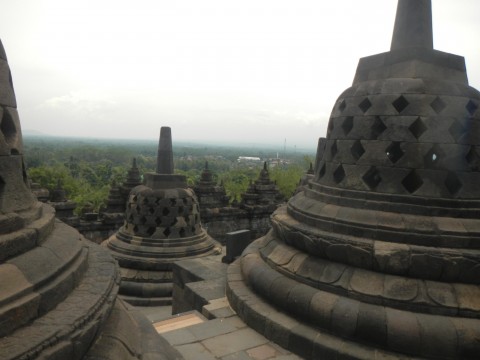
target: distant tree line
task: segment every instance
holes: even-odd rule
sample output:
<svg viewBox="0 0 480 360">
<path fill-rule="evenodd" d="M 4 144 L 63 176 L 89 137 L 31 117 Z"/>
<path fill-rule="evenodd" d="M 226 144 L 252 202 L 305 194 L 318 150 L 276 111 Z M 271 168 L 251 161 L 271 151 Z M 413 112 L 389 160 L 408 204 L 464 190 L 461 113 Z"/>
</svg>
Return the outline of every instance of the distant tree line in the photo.
<svg viewBox="0 0 480 360">
<path fill-rule="evenodd" d="M 77 211 L 87 204 L 92 205 L 96 211 L 106 204 L 110 187 L 123 182 L 134 157 L 141 173 L 155 171 L 157 148 L 157 143 L 152 141 L 105 141 L 26 137 L 24 141 L 25 145 L 25 159 L 30 179 L 50 191 L 55 190 L 59 181 L 67 194 L 68 198 L 78 204 Z M 259 163 L 254 166 L 237 163 L 238 156 L 255 156 L 263 159 L 274 158 L 276 154 L 275 150 L 263 149 L 193 146 L 174 146 L 175 172 L 186 176 L 189 185 L 193 186 L 199 179 L 207 161 L 216 181 L 222 182 L 231 200 L 240 200 L 240 194 L 245 192 L 250 182 L 257 179 L 263 163 Z M 313 152 L 309 154 L 293 154 L 289 156 L 290 164 L 269 169 L 271 179 L 275 181 L 283 195 L 288 198 L 292 195 L 300 179 L 304 174 L 313 158 Z"/>
</svg>

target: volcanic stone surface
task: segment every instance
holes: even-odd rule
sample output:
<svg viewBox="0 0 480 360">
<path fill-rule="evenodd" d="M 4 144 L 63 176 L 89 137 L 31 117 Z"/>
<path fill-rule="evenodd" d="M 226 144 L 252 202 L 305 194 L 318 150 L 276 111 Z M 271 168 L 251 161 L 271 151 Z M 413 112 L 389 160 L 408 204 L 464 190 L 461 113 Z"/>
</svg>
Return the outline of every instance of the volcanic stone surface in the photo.
<svg viewBox="0 0 480 360">
<path fill-rule="evenodd" d="M 316 166 L 314 179 L 272 216 L 273 230 L 246 249 L 241 259 L 229 267 L 227 294 L 232 306 L 248 324 L 304 358 L 352 358 L 356 359 L 391 358 L 475 359 L 480 355 L 480 176 L 479 168 L 480 142 L 480 93 L 469 86 L 463 58 L 432 49 L 431 0 L 399 0 L 391 51 L 361 59 L 352 86 L 342 93 L 333 107 L 323 152 Z"/>
<path fill-rule="evenodd" d="M 171 359 L 180 357 L 154 330 L 145 318 L 130 310 L 117 297 L 119 274 L 117 264 L 105 249 L 85 240 L 76 230 L 56 219 L 54 209 L 49 205 L 38 202 L 30 190 L 23 159 L 22 136 L 10 71 L 3 47 L 0 41 L 0 325 L 0 359 L 130 359 L 144 358 Z M 118 341 L 131 332 L 128 341 Z"/>
</svg>

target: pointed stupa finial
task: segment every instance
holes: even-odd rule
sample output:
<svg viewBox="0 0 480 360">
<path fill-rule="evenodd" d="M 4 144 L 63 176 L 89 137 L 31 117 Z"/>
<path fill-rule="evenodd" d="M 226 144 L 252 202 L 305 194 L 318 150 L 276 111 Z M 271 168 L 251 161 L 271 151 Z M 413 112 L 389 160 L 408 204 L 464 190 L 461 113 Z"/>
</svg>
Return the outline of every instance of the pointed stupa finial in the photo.
<svg viewBox="0 0 480 360">
<path fill-rule="evenodd" d="M 7 58 L 6 53 L 3 46 L 1 39 L 0 40 L 0 59 L 2 59 L 6 61 L 7 61 Z"/>
<path fill-rule="evenodd" d="M 408 48 L 417 47 L 429 49 L 433 49 L 432 11 L 432 7 L 431 0 L 398 0 L 395 24 L 394 29 L 391 46 L 391 50 L 403 49 Z"/>
<path fill-rule="evenodd" d="M 267 163 L 265 160 L 263 169 L 266 171 L 267 171 Z"/>
<path fill-rule="evenodd" d="M 132 161 L 132 169 L 137 169 L 137 162 L 135 156 Z"/>
<path fill-rule="evenodd" d="M 173 174 L 174 170 L 173 163 L 173 153 L 172 146 L 171 127 L 161 127 L 159 143 L 157 157 L 157 174 Z"/>
</svg>

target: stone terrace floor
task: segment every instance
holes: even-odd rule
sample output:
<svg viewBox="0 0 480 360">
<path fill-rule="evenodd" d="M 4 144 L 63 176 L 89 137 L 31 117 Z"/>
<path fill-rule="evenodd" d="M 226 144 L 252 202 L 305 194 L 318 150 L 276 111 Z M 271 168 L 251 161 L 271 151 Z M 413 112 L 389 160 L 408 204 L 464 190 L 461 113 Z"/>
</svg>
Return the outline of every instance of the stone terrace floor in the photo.
<svg viewBox="0 0 480 360">
<path fill-rule="evenodd" d="M 136 307 L 143 312 L 156 328 L 159 333 L 187 360 L 210 360 L 214 359 L 229 360 L 265 360 L 269 359 L 286 360 L 302 359 L 282 348 L 247 326 L 236 314 L 231 308 L 225 296 L 226 266 L 220 262 L 221 256 L 200 259 L 180 261 L 174 266 L 174 277 L 177 276 L 176 282 L 181 284 L 182 289 L 174 290 L 174 298 L 190 299 L 191 305 L 186 301 L 181 306 L 182 312 L 172 316 L 172 306 L 148 307 Z"/>
<path fill-rule="evenodd" d="M 283 349 L 248 327 L 233 311 L 229 306 L 227 300 L 223 298 L 216 301 L 209 305 L 205 306 L 206 310 L 219 316 L 211 320 L 204 318 L 203 322 L 163 332 L 161 334 L 185 359 L 200 360 L 211 360 L 215 359 L 228 360 L 264 360 L 268 359 L 287 360 L 301 359 L 299 357 Z M 171 307 L 138 308 L 150 319 L 154 325 L 177 318 L 183 318 L 182 314 L 171 316 Z M 198 312 L 196 316 L 203 317 Z"/>
</svg>

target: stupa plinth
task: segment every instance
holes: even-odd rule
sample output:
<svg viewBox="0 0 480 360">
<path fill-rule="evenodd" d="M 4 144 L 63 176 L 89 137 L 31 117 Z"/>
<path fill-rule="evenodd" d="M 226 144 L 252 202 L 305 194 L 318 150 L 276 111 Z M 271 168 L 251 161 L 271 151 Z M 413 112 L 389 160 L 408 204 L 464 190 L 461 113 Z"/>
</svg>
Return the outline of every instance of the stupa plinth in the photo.
<svg viewBox="0 0 480 360">
<path fill-rule="evenodd" d="M 273 230 L 246 249 L 241 259 L 229 267 L 227 294 L 231 305 L 249 325 L 304 358 L 395 359 L 401 358 L 476 359 L 480 353 L 480 185 L 479 159 L 480 141 L 480 93 L 469 86 L 463 58 L 433 49 L 431 10 L 431 0 L 399 0 L 391 51 L 361 59 L 352 86 L 340 95 L 332 111 L 323 154 L 316 167 L 314 179 L 272 216 Z"/>
<path fill-rule="evenodd" d="M 122 278 L 120 292 L 124 300 L 137 305 L 158 305 L 171 303 L 172 283 L 172 263 L 180 259 L 200 257 L 221 253 L 221 248 L 205 231 L 201 226 L 199 204 L 192 189 L 188 188 L 185 176 L 173 174 L 173 153 L 170 127 L 161 127 L 156 172 L 144 174 L 144 185 L 140 185 L 132 189 L 128 198 L 124 224 L 119 231 L 104 243 L 118 261 L 121 268 Z"/>
</svg>

